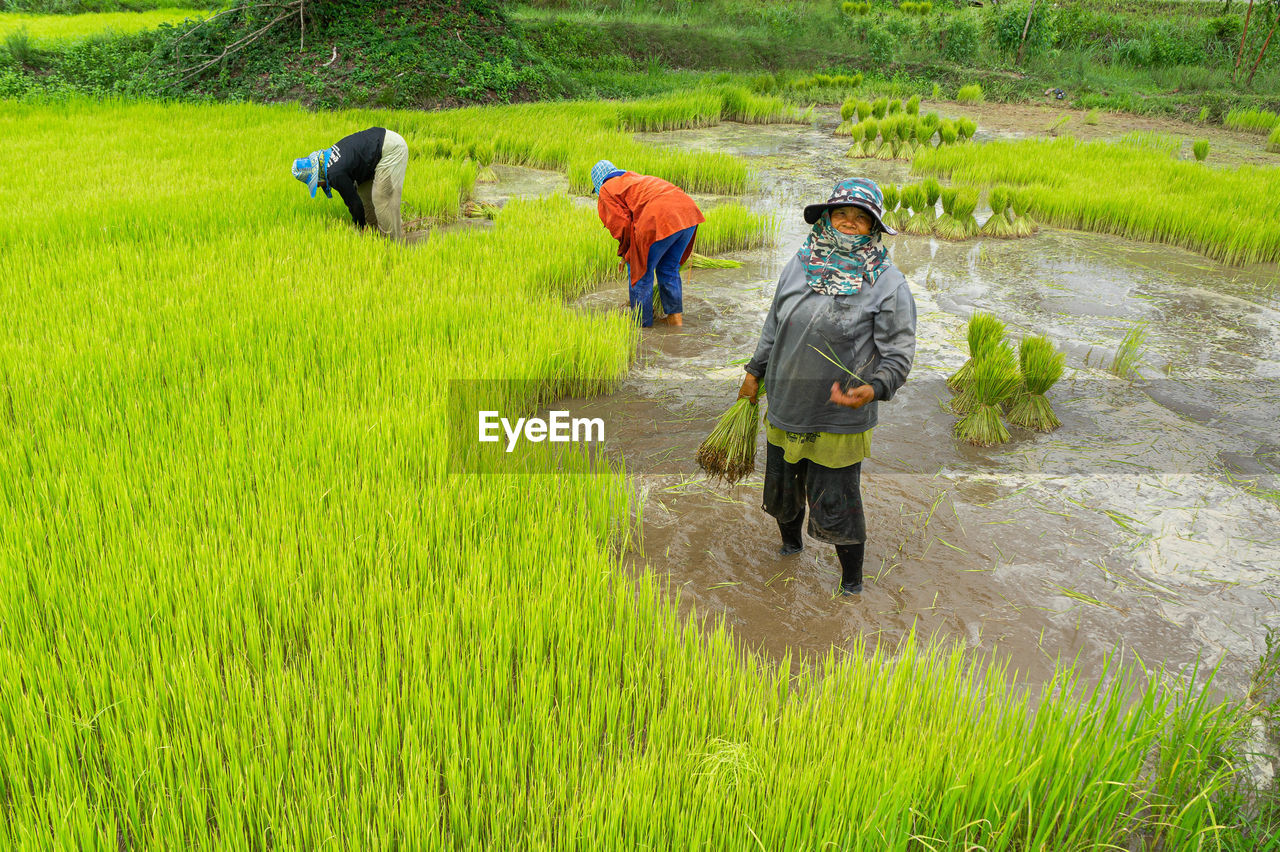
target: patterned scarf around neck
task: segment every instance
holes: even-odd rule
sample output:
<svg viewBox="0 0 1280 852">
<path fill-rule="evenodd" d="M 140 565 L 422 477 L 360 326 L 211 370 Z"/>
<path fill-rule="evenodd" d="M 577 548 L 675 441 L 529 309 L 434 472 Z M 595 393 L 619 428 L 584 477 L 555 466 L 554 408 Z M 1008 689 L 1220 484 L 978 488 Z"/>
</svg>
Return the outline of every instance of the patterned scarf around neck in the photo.
<svg viewBox="0 0 1280 852">
<path fill-rule="evenodd" d="M 870 235 L 847 235 L 840 232 L 831 224 L 829 214 L 824 212 L 799 250 L 798 255 L 806 270 L 807 284 L 818 293 L 834 296 L 857 294 L 864 284 L 868 287 L 873 285 L 878 275 L 889 265 L 887 248 L 882 245 L 881 234 L 877 231 Z"/>
</svg>

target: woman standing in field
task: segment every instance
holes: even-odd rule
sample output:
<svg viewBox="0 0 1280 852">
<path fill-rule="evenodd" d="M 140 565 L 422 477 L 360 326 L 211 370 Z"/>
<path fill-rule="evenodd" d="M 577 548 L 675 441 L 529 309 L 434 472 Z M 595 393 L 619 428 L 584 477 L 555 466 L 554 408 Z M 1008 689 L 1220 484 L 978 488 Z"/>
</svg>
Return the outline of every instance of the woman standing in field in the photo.
<svg viewBox="0 0 1280 852">
<path fill-rule="evenodd" d="M 642 327 L 651 327 L 654 321 L 652 300 L 655 273 L 667 325 L 682 326 L 682 285 L 679 269 L 691 253 L 697 226 L 705 220 L 695 202 L 679 188 L 660 178 L 624 171 L 603 159 L 590 170 L 593 187 L 598 196 L 598 215 L 619 245 L 617 254 L 627 262 L 630 277 L 629 300 L 632 310 L 639 309 Z"/>
<path fill-rule="evenodd" d="M 781 274 L 773 302 L 738 396 L 756 400 L 762 377 L 767 391 L 767 453 L 762 507 L 778 521 L 784 555 L 803 550 L 803 520 L 808 503 L 810 537 L 835 545 L 841 568 L 841 593 L 861 593 L 866 532 L 860 486 L 861 461 L 870 451 L 871 431 L 876 424 L 878 402 L 890 400 L 911 370 L 915 347 L 916 309 L 905 276 L 890 261 L 881 235 L 897 233 L 883 224 L 883 197 L 876 183 L 862 177 L 839 181 L 827 202 L 805 206 L 804 219 L 814 228 Z"/>
<path fill-rule="evenodd" d="M 343 138 L 328 149 L 316 151 L 305 157 L 295 160 L 292 171 L 295 178 L 307 184 L 314 199 L 317 188 L 323 189 L 327 197 L 332 198 L 331 188 L 337 190 L 345 203 L 357 228 L 370 225 L 384 236 L 397 239 L 402 237 L 401 200 L 408 159 L 408 145 L 399 134 L 381 127 L 372 127 Z"/>
</svg>

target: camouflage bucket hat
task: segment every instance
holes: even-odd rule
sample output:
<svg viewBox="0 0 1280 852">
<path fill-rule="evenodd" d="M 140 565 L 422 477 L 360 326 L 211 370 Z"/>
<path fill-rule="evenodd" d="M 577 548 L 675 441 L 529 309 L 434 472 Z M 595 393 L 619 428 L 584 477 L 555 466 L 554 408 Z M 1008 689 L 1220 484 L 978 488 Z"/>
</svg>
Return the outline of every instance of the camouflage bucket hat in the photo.
<svg viewBox="0 0 1280 852">
<path fill-rule="evenodd" d="M 823 213 L 834 208 L 853 205 L 867 211 L 874 217 L 881 231 L 891 236 L 898 232 L 883 223 L 884 208 L 883 194 L 875 182 L 866 178 L 849 178 L 836 183 L 828 202 L 808 205 L 804 209 L 804 218 L 807 224 L 815 224 Z"/>
</svg>

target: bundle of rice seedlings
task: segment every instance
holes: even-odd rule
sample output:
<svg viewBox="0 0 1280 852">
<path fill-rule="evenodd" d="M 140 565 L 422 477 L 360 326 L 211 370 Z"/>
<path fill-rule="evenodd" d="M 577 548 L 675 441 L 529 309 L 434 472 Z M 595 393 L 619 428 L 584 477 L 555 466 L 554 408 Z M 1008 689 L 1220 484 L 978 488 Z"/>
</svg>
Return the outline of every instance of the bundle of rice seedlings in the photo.
<svg viewBox="0 0 1280 852">
<path fill-rule="evenodd" d="M 848 122 L 856 112 L 857 102 L 857 98 L 848 98 L 841 104 L 840 115 L 842 120 Z"/>
<path fill-rule="evenodd" d="M 1019 348 L 1019 358 L 1022 386 L 1007 407 L 1007 417 L 1012 424 L 1035 431 L 1050 432 L 1062 425 L 1044 394 L 1061 378 L 1064 368 L 1065 354 L 1057 352 L 1051 341 L 1041 335 L 1023 336 Z"/>
<path fill-rule="evenodd" d="M 1141 359 L 1141 349 L 1147 334 L 1147 328 L 1145 323 L 1139 323 L 1131 328 L 1125 335 L 1113 359 L 1112 364 L 1108 367 L 1109 371 L 1122 378 L 1132 378 Z"/>
<path fill-rule="evenodd" d="M 903 102 L 899 99 L 894 99 L 889 102 L 887 113 L 890 115 L 901 112 L 903 108 Z"/>
<path fill-rule="evenodd" d="M 883 196 L 884 223 L 890 227 L 897 229 L 898 213 L 897 209 L 900 201 L 900 190 L 897 185 L 889 183 L 879 185 Z"/>
<path fill-rule="evenodd" d="M 904 206 L 909 205 L 914 212 L 904 224 L 902 230 L 909 234 L 925 236 L 932 234 L 935 220 L 935 210 L 933 204 L 928 203 L 926 188 L 922 185 L 917 185 L 904 189 Z"/>
<path fill-rule="evenodd" d="M 889 100 L 887 96 L 875 100 L 872 105 L 872 115 L 877 119 L 881 119 L 885 118 L 888 110 Z"/>
<path fill-rule="evenodd" d="M 921 184 L 926 193 L 926 199 L 928 204 L 931 208 L 935 207 L 940 197 L 941 189 L 941 183 L 934 177 L 928 177 Z"/>
<path fill-rule="evenodd" d="M 920 95 L 914 95 L 908 99 L 904 106 L 905 111 L 909 114 L 918 116 L 921 100 Z"/>
<path fill-rule="evenodd" d="M 928 112 L 921 120 L 935 133 L 940 126 L 942 120 L 938 113 L 934 112 Z"/>
<path fill-rule="evenodd" d="M 699 467 L 713 479 L 720 479 L 730 486 L 753 472 L 759 421 L 759 406 L 746 398 L 740 398 L 720 418 L 712 432 L 699 446 L 696 456 Z"/>
<path fill-rule="evenodd" d="M 934 233 L 941 238 L 951 240 L 961 240 L 965 238 L 963 227 L 954 214 L 956 201 L 959 191 L 959 187 L 947 187 L 942 189 L 941 196 L 943 211 L 942 215 L 937 218 L 934 224 Z"/>
<path fill-rule="evenodd" d="M 1280 153 L 1280 125 L 1278 125 L 1270 134 L 1267 140 L 1266 146 L 1266 150 L 1271 153 Z"/>
<path fill-rule="evenodd" d="M 863 157 L 873 157 L 878 148 L 877 137 L 880 131 L 880 124 L 876 119 L 872 118 L 863 122 L 864 130 Z"/>
<path fill-rule="evenodd" d="M 743 266 L 742 262 L 723 258 L 712 258 L 696 253 L 691 253 L 689 259 L 686 264 L 687 267 L 698 269 L 739 268 Z"/>
<path fill-rule="evenodd" d="M 973 403 L 971 410 L 956 424 L 955 435 L 976 446 L 993 446 L 1009 441 L 1009 434 L 1001 419 L 1001 404 L 1011 397 L 1020 387 L 1021 379 L 1015 366 L 1013 350 L 1007 345 L 1002 343 L 976 362 L 973 373 L 971 392 Z"/>
<path fill-rule="evenodd" d="M 975 359 L 971 359 L 972 363 L 967 384 L 951 401 L 950 405 L 952 412 L 959 416 L 964 416 L 972 412 L 982 403 L 974 387 L 974 372 L 978 364 L 984 361 L 997 360 L 1011 371 L 1016 371 L 1016 357 L 1010 344 L 1001 339 L 994 342 Z"/>
<path fill-rule="evenodd" d="M 996 238 L 1008 238 L 1014 236 L 1013 224 L 1009 218 L 1009 209 L 1012 199 L 1012 192 L 1008 186 L 998 185 L 991 189 L 988 199 L 988 203 L 991 209 L 991 215 L 983 225 L 978 233 L 982 236 Z"/>
<path fill-rule="evenodd" d="M 864 138 L 866 130 L 865 123 L 861 122 L 852 126 L 850 134 L 853 143 L 850 148 L 846 151 L 846 156 L 853 158 L 866 158 Z"/>
<path fill-rule="evenodd" d="M 1017 237 L 1028 237 L 1035 233 L 1039 226 L 1029 214 L 1031 204 L 1030 195 L 1027 190 L 1023 189 L 1013 192 L 1011 204 L 1012 208 L 1012 214 L 1013 235 Z"/>
<path fill-rule="evenodd" d="M 969 357 L 959 370 L 947 380 L 948 385 L 953 391 L 962 392 L 970 385 L 975 363 L 981 356 L 1000 344 L 1005 334 L 1005 324 L 994 315 L 979 311 L 973 314 L 967 325 L 966 332 Z"/>
<path fill-rule="evenodd" d="M 943 120 L 939 126 L 938 130 L 940 142 L 939 145 L 949 145 L 957 143 L 958 131 L 955 125 L 949 120 Z"/>
<path fill-rule="evenodd" d="M 841 122 L 833 132 L 833 135 L 840 136 L 847 136 L 852 135 L 854 124 L 850 121 L 846 120 L 846 121 Z"/>
<path fill-rule="evenodd" d="M 901 122 L 895 118 L 886 120 L 880 123 L 880 127 L 883 138 L 881 145 L 877 149 L 875 155 L 877 159 L 886 160 L 895 159 L 901 143 L 898 136 Z"/>
<path fill-rule="evenodd" d="M 962 103 L 981 103 L 984 99 L 984 93 L 980 85 L 975 83 L 961 87 L 958 91 L 956 101 Z"/>
<path fill-rule="evenodd" d="M 1193 153 L 1196 160 L 1201 162 L 1206 159 L 1210 149 L 1210 144 L 1208 139 L 1198 139 L 1193 144 Z"/>
<path fill-rule="evenodd" d="M 977 124 L 973 119 L 963 117 L 958 119 L 956 123 L 958 135 L 961 142 L 967 142 L 971 140 L 977 128 Z"/>
<path fill-rule="evenodd" d="M 872 115 L 873 108 L 871 102 L 864 100 L 858 100 L 856 106 L 856 111 L 859 121 L 864 121 Z"/>
<path fill-rule="evenodd" d="M 977 235 L 980 230 L 974 214 L 978 203 L 978 193 L 976 189 L 971 187 L 963 187 L 958 190 L 955 197 L 952 214 L 957 226 L 958 239 L 968 239 Z"/>
</svg>

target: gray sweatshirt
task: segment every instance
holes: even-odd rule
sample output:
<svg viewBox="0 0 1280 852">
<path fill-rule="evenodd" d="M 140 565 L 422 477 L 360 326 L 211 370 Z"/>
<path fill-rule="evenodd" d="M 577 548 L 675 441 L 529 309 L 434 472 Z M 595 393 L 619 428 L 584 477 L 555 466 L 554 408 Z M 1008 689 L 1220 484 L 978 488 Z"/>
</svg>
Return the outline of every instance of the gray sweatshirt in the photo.
<svg viewBox="0 0 1280 852">
<path fill-rule="evenodd" d="M 804 265 L 794 257 L 783 271 L 755 353 L 745 370 L 765 382 L 769 422 L 787 432 L 853 434 L 869 430 L 877 424 L 877 401 L 855 409 L 830 402 L 830 388 L 834 381 L 849 389 L 865 382 L 874 386 L 875 400 L 889 400 L 905 381 L 912 365 L 915 348 L 916 307 L 904 275 L 892 264 L 880 274 L 874 285 L 849 296 L 825 296 L 807 286 Z M 836 360 L 863 379 L 860 383 L 827 358 Z"/>
</svg>

